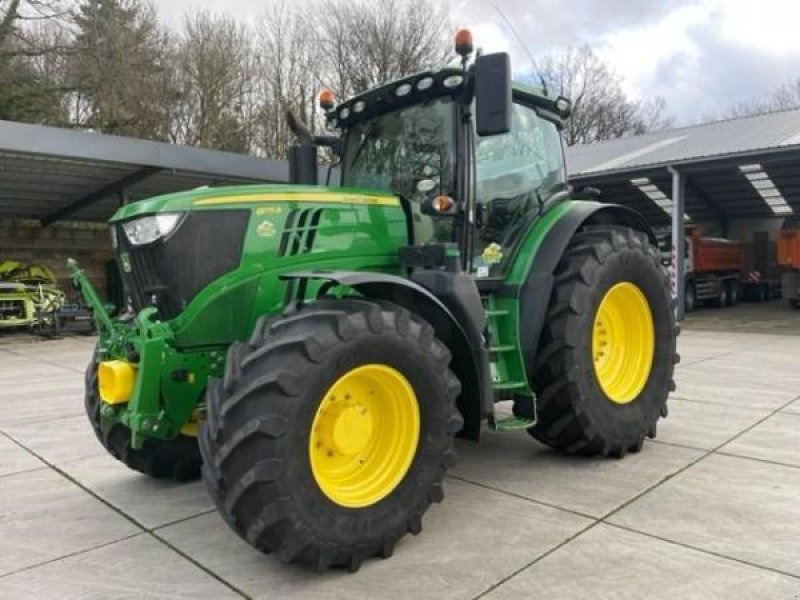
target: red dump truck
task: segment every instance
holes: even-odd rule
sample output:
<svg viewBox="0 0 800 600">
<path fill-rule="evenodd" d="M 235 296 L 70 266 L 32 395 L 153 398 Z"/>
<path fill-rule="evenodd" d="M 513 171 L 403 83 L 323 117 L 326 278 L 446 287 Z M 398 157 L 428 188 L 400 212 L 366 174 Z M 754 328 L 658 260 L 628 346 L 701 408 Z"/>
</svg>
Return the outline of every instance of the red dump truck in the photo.
<svg viewBox="0 0 800 600">
<path fill-rule="evenodd" d="M 778 282 L 765 278 L 761 271 L 749 268 L 748 251 L 745 243 L 728 239 L 702 236 L 697 230 L 687 230 L 684 257 L 685 264 L 684 307 L 686 312 L 690 312 L 699 304 L 708 304 L 722 307 L 736 304 L 740 298 L 744 297 L 749 300 L 762 301 L 772 298 Z M 669 267 L 671 240 L 666 231 L 661 244 L 664 264 Z"/>
<path fill-rule="evenodd" d="M 708 302 L 721 307 L 736 304 L 739 297 L 739 281 L 747 263 L 744 243 L 721 238 L 703 237 L 694 232 L 686 235 L 685 270 L 686 277 L 685 286 L 685 311 L 691 311 L 698 303 Z"/>
</svg>

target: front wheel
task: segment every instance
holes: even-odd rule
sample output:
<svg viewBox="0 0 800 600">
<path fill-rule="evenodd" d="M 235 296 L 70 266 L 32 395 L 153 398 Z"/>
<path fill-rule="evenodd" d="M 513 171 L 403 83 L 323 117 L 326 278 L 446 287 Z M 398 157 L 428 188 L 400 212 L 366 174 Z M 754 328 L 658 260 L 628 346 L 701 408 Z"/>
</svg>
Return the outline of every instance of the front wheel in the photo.
<svg viewBox="0 0 800 600">
<path fill-rule="evenodd" d="M 355 299 L 321 300 L 289 316 L 260 321 L 249 344 L 235 343 L 229 351 L 225 379 L 212 381 L 207 394 L 208 417 L 201 427 L 200 445 L 204 459 L 203 478 L 221 514 L 236 533 L 263 552 L 275 552 L 281 560 L 323 568 L 340 565 L 356 571 L 364 559 L 377 554 L 388 558 L 397 540 L 408 532 L 419 533 L 423 514 L 432 502 L 441 502 L 444 472 L 454 464 L 453 437 L 463 424 L 454 404 L 460 385 L 449 369 L 450 354 L 425 321 L 396 306 Z"/>
<path fill-rule="evenodd" d="M 667 414 L 667 395 L 674 386 L 672 378 L 676 361 L 676 328 L 666 275 L 660 263 L 659 251 L 643 233 L 622 227 L 605 226 L 588 229 L 574 237 L 556 269 L 556 280 L 532 375 L 532 384 L 538 399 L 538 422 L 528 431 L 532 436 L 546 444 L 570 453 L 589 455 L 623 456 L 627 451 L 639 451 L 646 436 L 655 437 L 657 420 Z"/>
<path fill-rule="evenodd" d="M 132 447 L 130 430 L 121 424 L 115 423 L 103 426 L 101 414 L 102 401 L 99 394 L 96 356 L 96 352 L 86 369 L 84 407 L 93 430 L 98 440 L 108 453 L 131 469 L 158 479 L 169 479 L 180 482 L 195 480 L 200 477 L 201 460 L 196 437 L 180 434 L 171 440 L 147 439 L 139 450 Z"/>
</svg>

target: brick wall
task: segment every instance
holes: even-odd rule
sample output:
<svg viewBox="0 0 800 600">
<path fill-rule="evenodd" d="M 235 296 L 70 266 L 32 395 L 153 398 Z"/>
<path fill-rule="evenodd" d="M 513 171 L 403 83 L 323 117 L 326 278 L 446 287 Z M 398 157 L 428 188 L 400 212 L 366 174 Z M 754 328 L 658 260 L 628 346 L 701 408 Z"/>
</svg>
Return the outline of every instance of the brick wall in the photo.
<svg viewBox="0 0 800 600">
<path fill-rule="evenodd" d="M 65 260 L 70 257 L 77 260 L 99 292 L 105 297 L 106 291 L 105 263 L 113 257 L 107 225 L 98 223 L 64 222 L 42 228 L 37 221 L 31 221 L 15 219 L 0 219 L 0 260 L 14 260 L 24 263 L 42 263 L 52 268 L 59 279 L 59 284 L 71 300 L 77 294 L 71 286 Z"/>
</svg>

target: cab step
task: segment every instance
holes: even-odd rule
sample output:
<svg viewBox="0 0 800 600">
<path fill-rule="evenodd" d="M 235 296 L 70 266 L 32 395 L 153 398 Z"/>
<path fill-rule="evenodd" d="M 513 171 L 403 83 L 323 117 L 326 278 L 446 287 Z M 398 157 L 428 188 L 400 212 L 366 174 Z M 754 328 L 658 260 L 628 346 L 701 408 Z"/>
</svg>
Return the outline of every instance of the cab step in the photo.
<svg viewBox="0 0 800 600">
<path fill-rule="evenodd" d="M 490 353 L 509 352 L 516 350 L 516 347 L 512 345 L 504 345 L 500 346 L 494 346 L 489 348 Z"/>
<path fill-rule="evenodd" d="M 535 425 L 536 421 L 534 419 L 524 418 L 513 416 L 490 420 L 490 426 L 492 430 L 503 432 L 510 431 L 523 430 Z"/>
<path fill-rule="evenodd" d="M 509 381 L 505 382 L 496 382 L 491 385 L 494 390 L 499 390 L 504 391 L 508 390 L 521 389 L 526 387 L 526 383 L 519 381 Z"/>
</svg>

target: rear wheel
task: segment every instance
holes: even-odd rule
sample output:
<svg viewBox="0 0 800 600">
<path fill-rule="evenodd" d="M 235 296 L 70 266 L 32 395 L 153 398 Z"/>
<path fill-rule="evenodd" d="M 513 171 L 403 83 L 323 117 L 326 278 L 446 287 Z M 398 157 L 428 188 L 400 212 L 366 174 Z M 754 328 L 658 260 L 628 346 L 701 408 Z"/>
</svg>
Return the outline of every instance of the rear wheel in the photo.
<svg viewBox="0 0 800 600">
<path fill-rule="evenodd" d="M 140 449 L 131 448 L 131 431 L 119 423 L 113 423 L 104 432 L 101 416 L 102 401 L 99 396 L 96 359 L 94 355 L 87 368 L 85 378 L 85 410 L 97 438 L 106 450 L 115 458 L 130 468 L 155 478 L 171 479 L 175 481 L 190 481 L 200 478 L 201 459 L 196 437 L 180 434 L 172 440 L 146 440 Z"/>
<path fill-rule="evenodd" d="M 546 444 L 570 453 L 589 455 L 623 456 L 626 452 L 640 450 L 645 436 L 655 437 L 657 420 L 667 414 L 667 395 L 674 386 L 672 378 L 677 355 L 675 351 L 676 327 L 665 274 L 661 266 L 658 251 L 642 233 L 622 227 L 598 227 L 576 234 L 555 271 L 556 281 L 531 380 L 538 400 L 538 422 L 528 431 L 532 436 Z"/>
<path fill-rule="evenodd" d="M 454 405 L 460 385 L 449 369 L 450 354 L 428 323 L 398 307 L 355 299 L 319 301 L 289 316 L 260 321 L 249 343 L 236 343 L 230 348 L 224 381 L 212 381 L 207 395 L 208 417 L 201 427 L 201 448 L 205 461 L 203 477 L 220 512 L 235 532 L 262 552 L 276 552 L 280 560 L 318 567 L 343 566 L 355 571 L 366 557 L 391 555 L 395 542 L 407 533 L 420 533 L 422 516 L 432 502 L 441 502 L 444 472 L 455 463 L 453 439 L 463 422 Z"/>
</svg>

